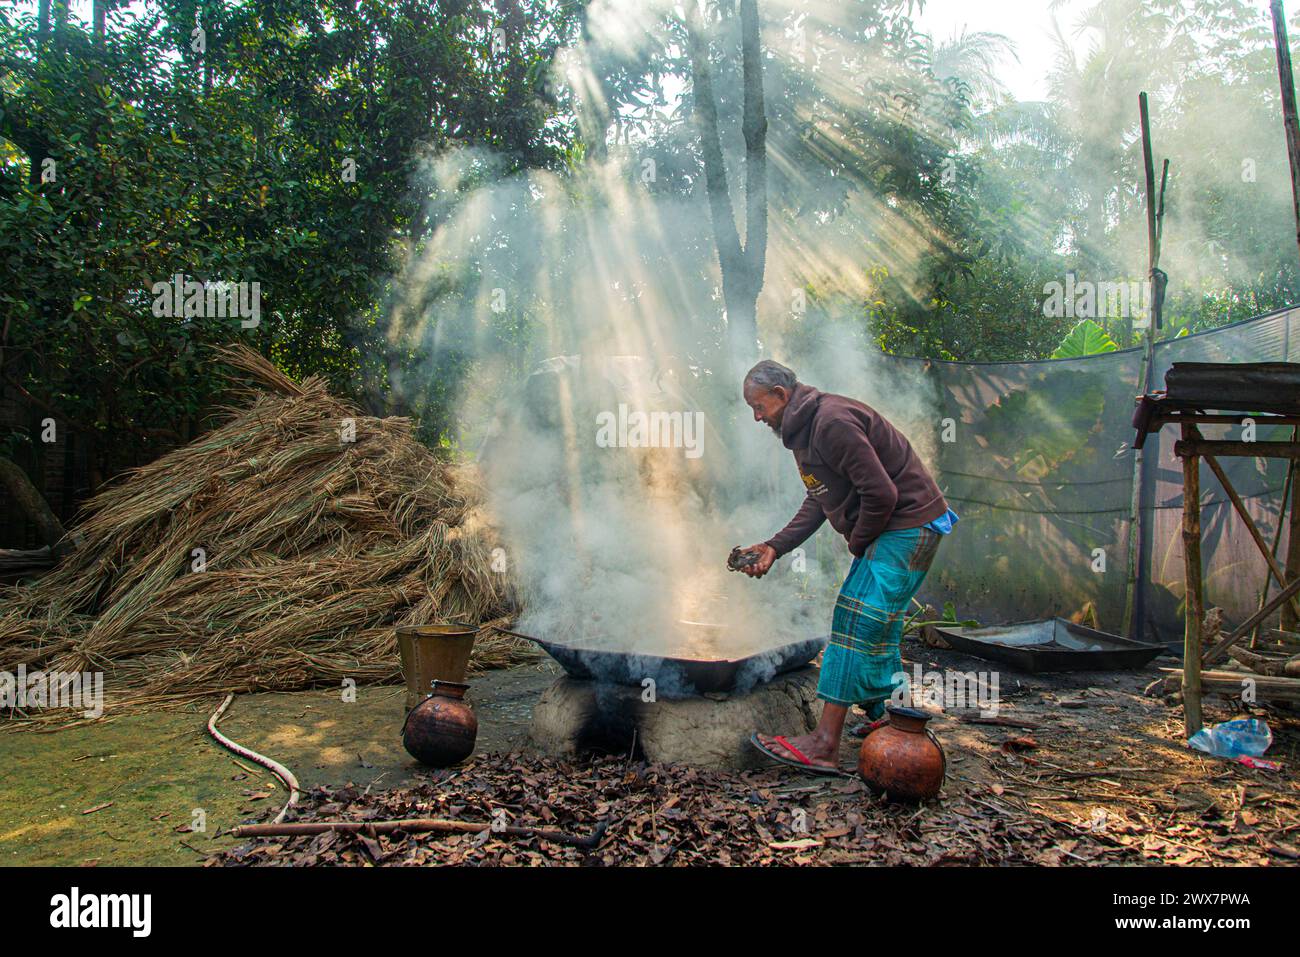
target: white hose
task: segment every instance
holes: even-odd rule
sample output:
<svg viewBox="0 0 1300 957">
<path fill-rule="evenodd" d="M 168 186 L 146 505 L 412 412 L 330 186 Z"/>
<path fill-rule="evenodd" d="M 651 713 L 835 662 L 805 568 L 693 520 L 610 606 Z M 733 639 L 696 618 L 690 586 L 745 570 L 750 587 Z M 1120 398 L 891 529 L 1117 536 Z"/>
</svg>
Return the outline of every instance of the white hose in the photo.
<svg viewBox="0 0 1300 957">
<path fill-rule="evenodd" d="M 299 795 L 299 786 L 296 778 L 286 767 L 267 757 L 240 745 L 221 734 L 216 728 L 216 724 L 233 701 L 234 695 L 229 693 L 218 709 L 210 718 L 207 724 L 207 731 L 219 744 L 231 751 L 273 772 L 284 784 L 289 791 L 289 798 L 272 823 L 282 822 L 289 808 L 297 803 Z"/>
</svg>

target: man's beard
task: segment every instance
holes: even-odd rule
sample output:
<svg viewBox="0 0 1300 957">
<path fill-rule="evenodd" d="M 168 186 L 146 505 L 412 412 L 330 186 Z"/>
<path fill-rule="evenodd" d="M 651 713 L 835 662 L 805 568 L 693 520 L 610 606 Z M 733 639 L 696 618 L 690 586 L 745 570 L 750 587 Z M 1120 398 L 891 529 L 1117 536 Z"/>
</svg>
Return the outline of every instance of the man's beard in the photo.
<svg viewBox="0 0 1300 957">
<path fill-rule="evenodd" d="M 774 424 L 772 423 L 766 423 L 771 430 L 777 437 L 781 437 L 781 425 L 779 422 Z"/>
</svg>

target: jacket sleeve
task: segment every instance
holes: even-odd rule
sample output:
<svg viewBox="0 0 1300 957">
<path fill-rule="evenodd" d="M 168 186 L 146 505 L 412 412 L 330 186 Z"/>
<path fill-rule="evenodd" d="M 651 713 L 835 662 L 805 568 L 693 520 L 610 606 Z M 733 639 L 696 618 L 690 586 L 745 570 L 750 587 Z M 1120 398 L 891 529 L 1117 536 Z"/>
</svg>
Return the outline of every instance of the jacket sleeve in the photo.
<svg viewBox="0 0 1300 957">
<path fill-rule="evenodd" d="M 811 495 L 807 495 L 796 514 L 784 528 L 765 543 L 774 549 L 778 558 L 798 547 L 820 528 L 826 517 L 824 512 L 817 500 Z"/>
<path fill-rule="evenodd" d="M 859 511 L 848 542 L 850 552 L 856 557 L 862 557 L 872 542 L 885 530 L 895 508 L 899 495 L 897 488 L 882 464 L 864 429 L 855 421 L 837 420 L 830 423 L 824 435 L 827 453 L 827 463 L 852 483 L 860 499 Z"/>
</svg>

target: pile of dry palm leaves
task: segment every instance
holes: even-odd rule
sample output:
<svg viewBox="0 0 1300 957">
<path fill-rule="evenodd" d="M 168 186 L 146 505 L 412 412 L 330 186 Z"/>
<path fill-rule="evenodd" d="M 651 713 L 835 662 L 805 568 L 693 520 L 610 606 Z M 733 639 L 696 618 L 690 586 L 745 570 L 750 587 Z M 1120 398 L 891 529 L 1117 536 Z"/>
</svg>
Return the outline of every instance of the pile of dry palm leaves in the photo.
<svg viewBox="0 0 1300 957">
<path fill-rule="evenodd" d="M 72 533 L 79 546 L 59 567 L 34 585 L 0 592 L 0 670 L 104 671 L 109 707 L 134 706 L 232 691 L 289 690 L 355 679 L 357 683 L 396 680 L 400 673 L 393 626 L 451 619 L 486 623 L 508 613 L 508 583 L 492 567 L 492 544 L 478 511 L 479 494 L 471 474 L 439 460 L 414 438 L 409 419 L 365 417 L 329 395 L 321 378 L 294 383 L 256 353 L 237 347 L 221 357 L 256 384 L 240 396 L 247 401 L 224 425 L 129 475 L 91 500 L 87 519 Z M 485 632 L 476 646 L 477 667 L 507 665 L 524 651 L 511 639 Z"/>
</svg>

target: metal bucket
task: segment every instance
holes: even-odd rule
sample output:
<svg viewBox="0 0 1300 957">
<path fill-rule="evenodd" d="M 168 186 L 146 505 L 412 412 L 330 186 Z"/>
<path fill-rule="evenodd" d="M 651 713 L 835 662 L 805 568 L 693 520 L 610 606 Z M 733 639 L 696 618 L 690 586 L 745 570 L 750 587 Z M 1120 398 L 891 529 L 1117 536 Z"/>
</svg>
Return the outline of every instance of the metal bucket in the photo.
<svg viewBox="0 0 1300 957">
<path fill-rule="evenodd" d="M 395 630 L 406 688 L 405 707 L 409 711 L 430 696 L 433 681 L 464 683 L 477 629 L 473 625 L 456 622 L 399 627 Z"/>
</svg>

